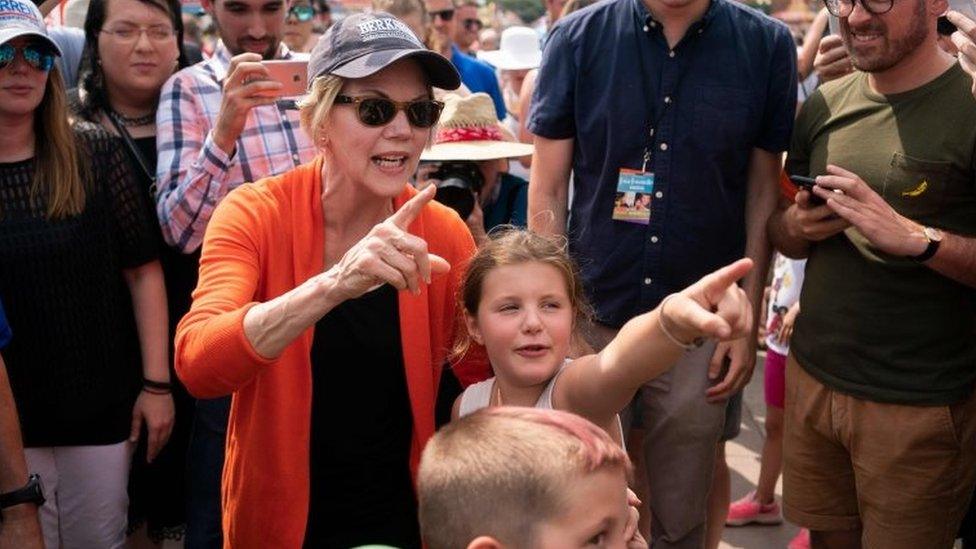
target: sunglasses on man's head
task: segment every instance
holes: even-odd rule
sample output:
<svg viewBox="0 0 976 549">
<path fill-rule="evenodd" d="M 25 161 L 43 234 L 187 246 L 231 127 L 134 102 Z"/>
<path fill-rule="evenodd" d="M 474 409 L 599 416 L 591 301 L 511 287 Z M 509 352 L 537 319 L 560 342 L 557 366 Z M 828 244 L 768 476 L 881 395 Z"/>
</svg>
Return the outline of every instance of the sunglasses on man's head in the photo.
<svg viewBox="0 0 976 549">
<path fill-rule="evenodd" d="M 452 21 L 455 11 L 454 9 L 445 9 L 447 10 L 433 11 L 429 12 L 432 19 L 438 17 L 445 21 Z"/>
<path fill-rule="evenodd" d="M 300 22 L 306 22 L 310 21 L 314 18 L 315 12 L 314 7 L 307 5 L 297 5 L 291 7 L 288 11 L 288 17 L 295 17 Z"/>
<path fill-rule="evenodd" d="M 55 59 L 55 53 L 49 48 L 34 44 L 29 44 L 22 47 L 16 47 L 8 43 L 0 45 L 0 71 L 13 63 L 18 51 L 20 52 L 25 61 L 35 69 L 47 72 L 53 68 Z"/>
<path fill-rule="evenodd" d="M 483 28 L 483 24 L 481 20 L 475 18 L 463 19 L 463 25 L 467 30 L 472 31 L 479 31 Z"/>
<path fill-rule="evenodd" d="M 364 125 L 375 127 L 386 125 L 394 119 L 398 111 L 404 110 L 411 125 L 418 128 L 429 128 L 436 124 L 444 106 L 443 102 L 427 99 L 405 102 L 397 102 L 389 99 L 376 97 L 353 97 L 339 94 L 336 98 L 336 104 L 355 104 L 357 108 L 357 116 Z"/>
</svg>

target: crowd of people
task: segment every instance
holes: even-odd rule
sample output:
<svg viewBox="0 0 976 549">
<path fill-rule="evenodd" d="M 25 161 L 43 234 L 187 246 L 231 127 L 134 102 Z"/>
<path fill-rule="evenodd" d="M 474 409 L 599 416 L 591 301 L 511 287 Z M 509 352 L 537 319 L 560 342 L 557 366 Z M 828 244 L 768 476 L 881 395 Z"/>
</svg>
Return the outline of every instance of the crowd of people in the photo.
<svg viewBox="0 0 976 549">
<path fill-rule="evenodd" d="M 976 8 L 941 0 L 828 0 L 798 29 L 732 0 L 546 0 L 540 21 L 499 29 L 475 0 L 373 0 L 372 9 L 348 13 L 320 0 L 87 0 L 51 1 L 0 1 L 0 549 L 146 547 L 175 541 L 185 547 L 606 548 L 718 548 L 725 527 L 791 521 L 802 528 L 789 549 L 920 548 L 976 547 L 972 503 L 976 477 Z M 759 357 L 764 355 L 765 437 L 757 489 L 733 501 L 724 445 L 740 433 L 743 391 Z"/>
</svg>

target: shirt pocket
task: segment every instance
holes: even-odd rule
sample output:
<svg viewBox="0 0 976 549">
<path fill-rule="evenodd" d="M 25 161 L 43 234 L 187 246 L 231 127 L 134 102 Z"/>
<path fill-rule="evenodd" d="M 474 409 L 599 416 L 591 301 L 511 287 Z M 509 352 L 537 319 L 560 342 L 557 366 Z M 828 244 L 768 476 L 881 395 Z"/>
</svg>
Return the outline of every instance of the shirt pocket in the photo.
<svg viewBox="0 0 976 549">
<path fill-rule="evenodd" d="M 694 139 L 702 149 L 716 151 L 747 148 L 751 145 L 751 136 L 755 125 L 752 121 L 753 114 L 750 102 L 750 95 L 748 90 L 724 86 L 702 86 L 697 89 L 693 123 Z"/>
<path fill-rule="evenodd" d="M 900 214 L 911 218 L 926 217 L 938 213 L 942 208 L 948 182 L 952 174 L 950 162 L 917 159 L 902 153 L 894 153 L 883 183 L 882 198 Z"/>
</svg>

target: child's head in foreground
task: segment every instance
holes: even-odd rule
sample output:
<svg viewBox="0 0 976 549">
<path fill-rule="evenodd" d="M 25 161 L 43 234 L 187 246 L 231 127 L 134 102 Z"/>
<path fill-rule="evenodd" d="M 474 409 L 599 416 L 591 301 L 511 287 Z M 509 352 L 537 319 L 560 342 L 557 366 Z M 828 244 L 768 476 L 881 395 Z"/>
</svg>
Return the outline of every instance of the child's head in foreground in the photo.
<svg viewBox="0 0 976 549">
<path fill-rule="evenodd" d="M 463 312 L 467 331 L 462 335 L 456 350 L 456 356 L 462 356 L 472 340 L 486 347 L 496 375 L 518 380 L 518 385 L 532 385 L 544 382 L 553 377 L 569 353 L 571 341 L 580 327 L 587 322 L 590 309 L 587 304 L 578 270 L 566 251 L 565 239 L 546 237 L 526 230 L 511 228 L 492 233 L 488 242 L 482 246 L 468 264 L 459 294 L 460 308 Z"/>
<path fill-rule="evenodd" d="M 423 536 L 428 549 L 548 548 L 625 547 L 624 531 L 629 515 L 626 478 L 630 465 L 625 451 L 600 428 L 583 418 L 567 412 L 515 407 L 489 407 L 442 427 L 424 449 L 418 477 L 419 515 Z"/>
</svg>

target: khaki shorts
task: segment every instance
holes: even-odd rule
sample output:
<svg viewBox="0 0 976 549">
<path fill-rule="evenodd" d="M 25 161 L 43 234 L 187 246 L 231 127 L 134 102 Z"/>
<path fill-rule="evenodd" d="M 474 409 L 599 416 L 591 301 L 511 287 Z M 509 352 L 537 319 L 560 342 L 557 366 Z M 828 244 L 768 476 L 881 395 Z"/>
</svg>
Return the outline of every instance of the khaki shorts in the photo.
<svg viewBox="0 0 976 549">
<path fill-rule="evenodd" d="M 787 361 L 784 442 L 784 512 L 789 521 L 816 531 L 862 530 L 862 543 L 865 548 L 906 549 L 951 547 L 976 483 L 976 392 L 966 401 L 950 406 L 914 406 L 877 403 L 832 391 L 805 372 L 791 355 Z"/>
</svg>

